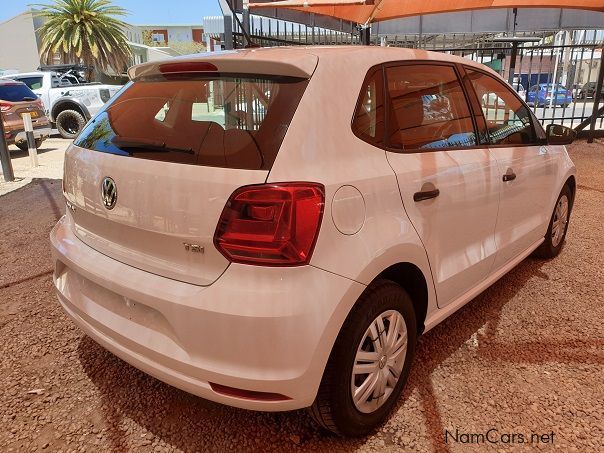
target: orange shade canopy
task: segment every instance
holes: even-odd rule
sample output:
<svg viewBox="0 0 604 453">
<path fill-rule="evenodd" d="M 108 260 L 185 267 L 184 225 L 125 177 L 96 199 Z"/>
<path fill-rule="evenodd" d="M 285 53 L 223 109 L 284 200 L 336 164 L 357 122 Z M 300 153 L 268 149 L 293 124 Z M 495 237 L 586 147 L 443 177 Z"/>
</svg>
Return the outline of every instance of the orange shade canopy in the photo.
<svg viewBox="0 0 604 453">
<path fill-rule="evenodd" d="M 250 8 L 285 8 L 323 15 L 363 24 L 404 17 L 429 14 L 491 8 L 562 8 L 591 10 L 604 12 L 604 0 L 280 0 L 264 2 L 256 2 L 252 0 L 249 4 Z"/>
</svg>

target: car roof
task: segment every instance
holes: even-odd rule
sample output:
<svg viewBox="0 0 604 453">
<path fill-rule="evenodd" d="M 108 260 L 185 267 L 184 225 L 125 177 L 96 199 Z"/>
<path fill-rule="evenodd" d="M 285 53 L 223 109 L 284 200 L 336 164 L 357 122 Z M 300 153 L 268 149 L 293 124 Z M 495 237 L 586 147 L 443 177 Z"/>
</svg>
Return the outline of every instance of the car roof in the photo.
<svg viewBox="0 0 604 453">
<path fill-rule="evenodd" d="M 304 77 L 310 77 L 318 64 L 329 65 L 351 71 L 356 70 L 364 73 L 372 66 L 393 61 L 426 61 L 460 63 L 498 75 L 495 71 L 481 64 L 465 58 L 443 53 L 414 49 L 390 47 L 354 45 L 338 45 L 334 46 L 308 46 L 257 48 L 195 54 L 146 63 L 132 67 L 128 72 L 131 79 L 157 74 L 161 72 L 160 67 L 164 65 L 184 65 L 188 63 L 211 63 L 221 72 L 233 72 Z"/>
<path fill-rule="evenodd" d="M 0 85 L 25 85 L 23 82 L 11 79 L 5 78 L 1 79 L 0 80 Z"/>
<path fill-rule="evenodd" d="M 44 73 L 42 72 L 29 72 L 25 73 L 12 74 L 8 77 L 15 77 L 13 76 L 22 77 L 35 77 L 33 76 L 39 77 L 44 75 Z"/>
</svg>

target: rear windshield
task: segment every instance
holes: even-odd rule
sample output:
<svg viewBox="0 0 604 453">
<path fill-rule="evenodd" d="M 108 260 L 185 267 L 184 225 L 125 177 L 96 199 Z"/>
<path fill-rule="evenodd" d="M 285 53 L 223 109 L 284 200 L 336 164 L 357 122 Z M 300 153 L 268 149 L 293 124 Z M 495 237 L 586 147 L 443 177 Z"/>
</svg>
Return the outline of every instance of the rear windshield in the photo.
<svg viewBox="0 0 604 453">
<path fill-rule="evenodd" d="M 42 88 L 43 84 L 43 77 L 41 76 L 33 76 L 29 77 L 20 77 L 18 80 L 26 85 L 32 90 L 38 89 Z"/>
<path fill-rule="evenodd" d="M 270 169 L 307 84 L 307 79 L 279 77 L 275 78 L 221 75 L 209 77 L 188 77 L 155 78 L 134 82 L 113 99 L 97 117 L 87 125 L 75 142 L 78 146 L 102 152 L 139 158 L 195 165 L 248 169 Z"/>
<path fill-rule="evenodd" d="M 15 102 L 30 101 L 35 100 L 38 98 L 36 94 L 31 91 L 25 84 L 21 83 L 10 83 L 6 84 L 0 84 L 0 100 L 11 102 Z"/>
</svg>

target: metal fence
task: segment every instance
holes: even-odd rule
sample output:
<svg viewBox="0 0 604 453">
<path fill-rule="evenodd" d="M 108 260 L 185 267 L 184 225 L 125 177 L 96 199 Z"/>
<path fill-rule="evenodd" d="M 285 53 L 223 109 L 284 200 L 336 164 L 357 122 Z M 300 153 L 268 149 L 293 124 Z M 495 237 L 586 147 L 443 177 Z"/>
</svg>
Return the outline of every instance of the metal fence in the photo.
<svg viewBox="0 0 604 453">
<path fill-rule="evenodd" d="M 249 16 L 249 28 L 248 32 L 254 43 L 264 47 L 291 45 L 351 45 L 360 44 L 360 39 L 358 30 L 352 25 L 348 31 L 338 31 L 325 28 L 312 26 L 275 19 L 270 19 L 258 16 Z M 242 48 L 247 45 L 244 34 L 239 23 L 235 20 L 233 24 L 233 48 Z"/>
<path fill-rule="evenodd" d="M 598 111 L 595 129 L 604 130 L 603 109 L 599 108 L 600 98 L 604 93 L 596 94 L 596 84 L 604 59 L 604 30 L 567 30 L 558 32 L 545 32 L 517 33 L 512 36 L 484 33 L 478 34 L 404 35 L 370 35 L 369 44 L 375 45 L 412 48 L 443 52 L 464 57 L 487 65 L 504 77 L 530 105 L 538 119 L 545 125 L 551 123 L 563 124 L 579 131 L 588 127 L 594 111 Z M 339 31 L 250 15 L 248 33 L 253 42 L 264 47 L 290 45 L 359 45 L 367 40 L 362 37 L 364 30 L 353 25 L 346 31 Z M 245 47 L 247 43 L 239 22 L 233 21 L 233 43 L 235 48 Z"/>
</svg>

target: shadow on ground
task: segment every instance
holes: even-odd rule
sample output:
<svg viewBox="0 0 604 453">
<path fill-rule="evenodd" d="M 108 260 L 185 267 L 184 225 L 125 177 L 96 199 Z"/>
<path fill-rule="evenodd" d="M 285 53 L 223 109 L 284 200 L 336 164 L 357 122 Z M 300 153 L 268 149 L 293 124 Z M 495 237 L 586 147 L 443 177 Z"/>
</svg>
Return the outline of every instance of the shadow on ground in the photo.
<svg viewBox="0 0 604 453">
<path fill-rule="evenodd" d="M 10 155 L 13 159 L 17 158 L 28 157 L 29 155 L 28 150 L 22 150 L 18 148 L 12 148 L 11 146 L 10 150 Z M 47 152 L 58 150 L 59 148 L 50 144 L 43 143 L 40 148 L 37 149 L 38 154 L 43 154 Z"/>
<path fill-rule="evenodd" d="M 193 445 L 200 445 L 220 424 L 222 436 L 241 436 L 253 427 L 245 422 L 246 416 L 237 417 L 238 423 L 224 424 L 228 412 L 237 412 L 245 414 L 244 410 L 226 407 L 194 396 L 163 383 L 131 367 L 105 350 L 88 337 L 83 337 L 78 347 L 79 358 L 85 372 L 98 389 L 102 397 L 104 414 L 110 427 L 110 437 L 113 447 L 118 451 L 125 448 L 127 434 L 119 429 L 121 417 L 128 417 L 169 444 L 185 451 Z M 503 360 L 515 361 L 513 352 L 507 347 L 497 348 L 494 338 L 501 311 L 529 279 L 534 277 L 545 280 L 549 277 L 541 271 L 542 261 L 529 258 L 506 276 L 455 314 L 421 338 L 407 387 L 395 410 L 399 410 L 410 393 L 418 389 L 432 445 L 434 451 L 449 451 L 443 443 L 443 433 L 445 428 L 437 403 L 435 390 L 431 384 L 431 374 L 438 366 L 466 343 L 480 330 L 484 332 L 480 341 L 481 348 L 490 348 L 489 357 L 493 357 L 493 352 Z M 311 446 L 314 437 L 330 435 L 315 426 L 304 410 L 286 413 L 260 414 L 255 412 L 254 417 L 261 417 L 265 429 L 275 435 L 289 417 L 302 419 L 302 430 L 294 433 Z M 531 354 L 531 344 L 517 344 L 525 351 L 521 361 L 543 362 L 559 356 L 562 345 L 555 343 L 541 342 L 537 354 Z M 337 439 L 339 447 L 351 448 L 363 443 L 364 439 Z M 573 359 L 570 355 L 567 360 L 585 360 L 584 356 Z M 161 413 L 157 411 L 158 403 L 163 406 Z M 132 373 L 137 373 L 137 379 L 131 379 Z M 158 392 L 164 399 L 157 401 Z M 599 347 L 604 347 L 604 342 L 598 342 Z M 480 305 L 483 309 L 475 310 Z"/>
</svg>

